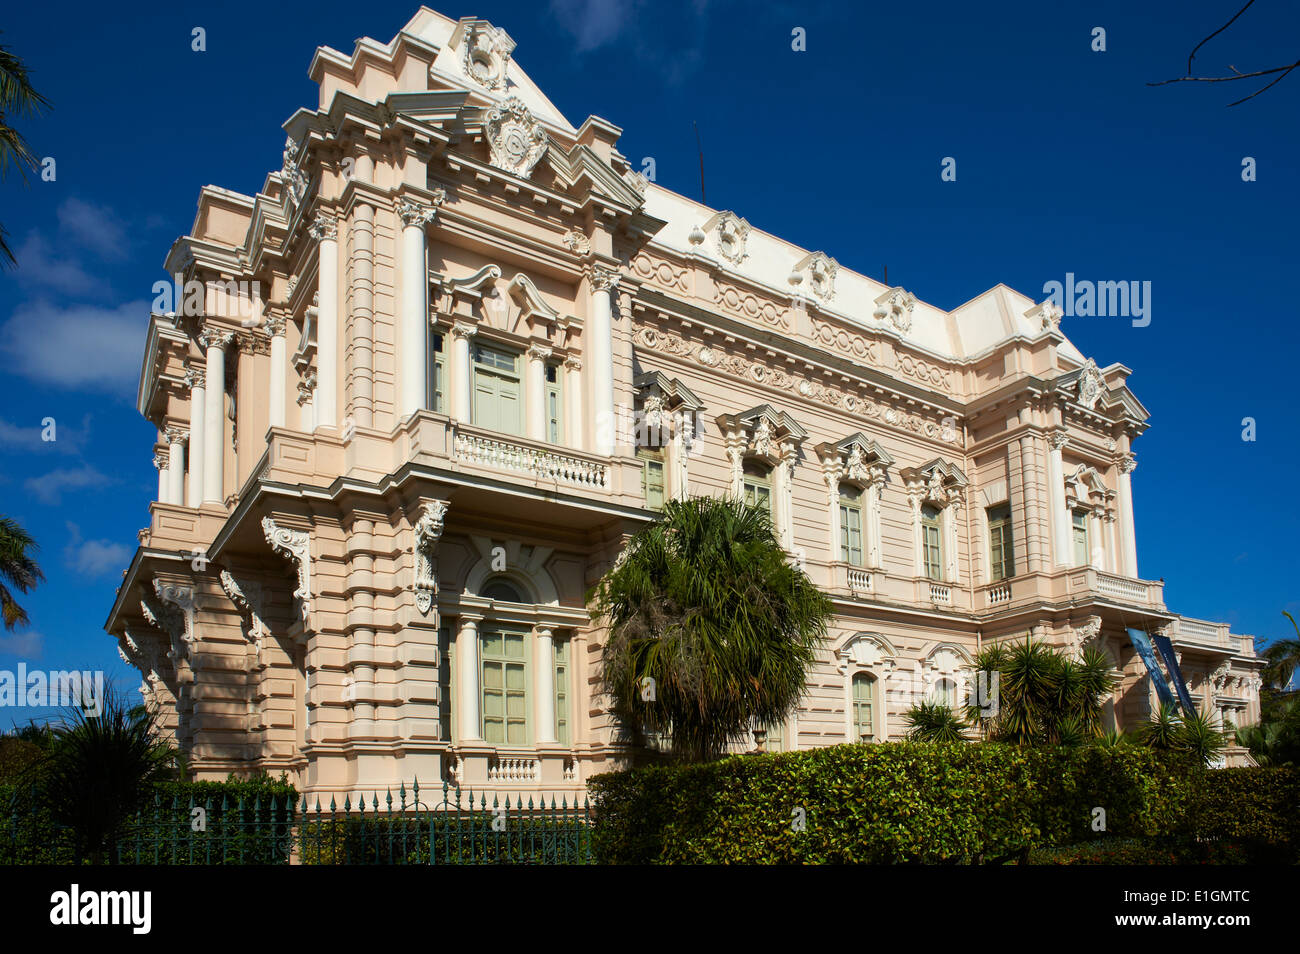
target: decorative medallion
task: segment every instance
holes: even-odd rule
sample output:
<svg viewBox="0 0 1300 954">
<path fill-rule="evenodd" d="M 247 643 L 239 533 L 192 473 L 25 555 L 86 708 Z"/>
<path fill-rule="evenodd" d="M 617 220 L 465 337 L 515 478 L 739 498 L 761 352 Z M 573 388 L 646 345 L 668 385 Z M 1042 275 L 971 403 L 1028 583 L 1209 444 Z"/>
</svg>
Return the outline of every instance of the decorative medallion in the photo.
<svg viewBox="0 0 1300 954">
<path fill-rule="evenodd" d="M 511 96 L 503 102 L 492 107 L 487 113 L 485 129 L 490 148 L 492 165 L 522 178 L 528 178 L 536 164 L 547 148 L 548 138 L 546 131 L 535 119 L 524 102 L 516 96 Z"/>
<path fill-rule="evenodd" d="M 818 250 L 806 256 L 797 263 L 789 279 L 790 283 L 798 289 L 807 280 L 807 287 L 812 294 L 823 301 L 830 301 L 835 296 L 835 280 L 838 270 L 838 262 Z"/>
<path fill-rule="evenodd" d="M 1078 402 L 1087 409 L 1094 409 L 1105 387 L 1104 380 L 1094 360 L 1089 357 L 1077 381 L 1077 392 Z"/>
<path fill-rule="evenodd" d="M 503 29 L 494 26 L 487 21 L 468 18 L 458 24 L 463 31 L 462 49 L 463 65 L 466 75 L 485 88 L 494 91 L 504 91 L 507 85 L 507 71 L 511 55 L 516 44 Z"/>
<path fill-rule="evenodd" d="M 899 334 L 905 334 L 910 331 L 916 298 L 901 287 L 893 287 L 877 298 L 873 316 L 879 320 L 888 321 Z"/>
</svg>

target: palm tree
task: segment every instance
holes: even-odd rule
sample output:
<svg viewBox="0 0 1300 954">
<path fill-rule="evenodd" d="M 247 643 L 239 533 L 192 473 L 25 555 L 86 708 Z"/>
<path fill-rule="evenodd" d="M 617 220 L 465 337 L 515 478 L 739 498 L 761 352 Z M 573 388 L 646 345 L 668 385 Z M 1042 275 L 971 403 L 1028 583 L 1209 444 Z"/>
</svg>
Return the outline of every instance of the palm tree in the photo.
<svg viewBox="0 0 1300 954">
<path fill-rule="evenodd" d="M 644 754 L 655 736 L 667 738 L 675 759 L 701 761 L 724 755 L 729 743 L 747 741 L 752 725 L 782 722 L 801 698 L 817 645 L 825 636 L 833 605 L 789 559 L 774 536 L 767 513 L 737 500 L 704 497 L 666 503 L 662 519 L 635 535 L 615 565 L 587 595 L 593 617 L 605 617 L 610 628 L 602 660 L 602 689 L 610 696 L 621 740 L 635 755 Z"/>
<path fill-rule="evenodd" d="M 1298 639 L 1279 639 L 1266 647 L 1264 654 L 1267 664 L 1262 674 L 1266 684 L 1284 691 L 1289 685 L 1296 670 L 1300 665 L 1300 627 L 1290 612 L 1284 611 L 1282 615 L 1286 616 L 1296 630 Z"/>
<path fill-rule="evenodd" d="M 6 582 L 22 593 L 27 593 L 38 583 L 44 581 L 44 576 L 31 554 L 40 549 L 28 533 L 12 519 L 0 516 L 0 613 L 5 629 L 12 630 L 19 625 L 27 625 L 30 621 L 26 612 L 16 601 Z"/>
<path fill-rule="evenodd" d="M 25 140 L 7 121 L 10 116 L 27 117 L 38 113 L 50 103 L 33 89 L 23 61 L 5 46 L 0 46 L 0 178 L 6 177 L 10 166 L 15 166 L 26 183 L 28 169 L 35 171 L 39 162 Z M 16 265 L 16 260 L 6 241 L 6 232 L 0 224 L 0 260 L 11 266 Z"/>
<path fill-rule="evenodd" d="M 996 716 L 988 708 L 972 703 L 966 708 L 969 721 L 981 727 L 988 739 L 1022 745 L 1056 744 L 1073 746 L 1102 736 L 1101 696 L 1114 690 L 1115 681 L 1104 653 L 1090 646 L 1078 661 L 1027 636 L 1025 642 L 1012 645 L 996 644 L 982 651 L 976 658 L 976 670 L 987 675 L 991 687 L 997 674 Z"/>
</svg>

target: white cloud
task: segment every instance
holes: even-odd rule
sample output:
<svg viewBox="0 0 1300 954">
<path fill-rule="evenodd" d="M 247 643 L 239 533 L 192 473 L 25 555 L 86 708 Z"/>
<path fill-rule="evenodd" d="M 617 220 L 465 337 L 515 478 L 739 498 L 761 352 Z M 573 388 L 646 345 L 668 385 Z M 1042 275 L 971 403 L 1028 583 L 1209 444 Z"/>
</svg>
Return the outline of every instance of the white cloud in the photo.
<svg viewBox="0 0 1300 954">
<path fill-rule="evenodd" d="M 65 562 L 71 567 L 85 576 L 98 577 L 114 571 L 121 571 L 127 564 L 131 551 L 124 544 L 104 539 L 85 541 L 81 539 L 80 528 L 70 521 L 65 524 L 70 534 L 70 540 L 64 551 Z"/>
<path fill-rule="evenodd" d="M 44 636 L 40 632 L 30 631 L 12 633 L 0 632 L 0 655 L 12 655 L 32 660 L 38 659 L 42 656 Z"/>
<path fill-rule="evenodd" d="M 36 231 L 29 234 L 14 254 L 18 265 L 15 275 L 23 284 L 52 288 L 63 294 L 77 295 L 104 290 L 104 285 L 88 273 L 74 257 L 56 253 L 45 238 Z M 60 250 L 67 247 L 60 242 Z"/>
<path fill-rule="evenodd" d="M 60 504 L 63 492 L 106 484 L 110 480 L 92 465 L 84 465 L 79 468 L 60 468 L 40 476 L 29 478 L 24 485 L 28 492 L 42 502 L 49 505 Z"/>
<path fill-rule="evenodd" d="M 57 212 L 61 234 L 66 233 L 70 239 L 91 250 L 103 258 L 119 260 L 125 257 L 128 245 L 126 229 L 110 208 L 95 205 L 76 198 L 70 197 L 61 204 Z"/>
<path fill-rule="evenodd" d="M 576 52 L 587 52 L 616 41 L 625 30 L 632 25 L 633 16 L 641 5 L 641 0 L 551 0 L 550 11 L 560 25 L 574 37 L 576 42 Z"/>
<path fill-rule="evenodd" d="M 110 392 L 131 399 L 140 368 L 140 356 L 150 303 L 140 299 L 111 309 L 90 304 L 57 306 L 43 299 L 21 304 L 0 329 L 0 354 L 12 359 L 7 363 L 18 374 L 39 382 L 67 388 L 91 388 Z"/>
</svg>

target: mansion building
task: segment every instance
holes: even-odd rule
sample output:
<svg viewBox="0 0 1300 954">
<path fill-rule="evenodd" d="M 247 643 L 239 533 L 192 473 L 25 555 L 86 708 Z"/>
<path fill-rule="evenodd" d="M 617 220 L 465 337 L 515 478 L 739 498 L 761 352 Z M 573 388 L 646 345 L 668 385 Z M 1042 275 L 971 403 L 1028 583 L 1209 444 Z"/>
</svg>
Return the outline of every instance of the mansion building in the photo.
<svg viewBox="0 0 1300 954">
<path fill-rule="evenodd" d="M 599 678 L 603 628 L 585 609 L 585 595 L 670 498 L 733 494 L 769 509 L 779 542 L 833 600 L 835 616 L 800 705 L 784 724 L 755 728 L 755 745 L 778 750 L 903 738 L 907 708 L 924 697 L 961 701 L 976 652 L 994 642 L 1034 637 L 1071 652 L 1100 648 L 1120 678 L 1104 709 L 1110 725 L 1129 728 L 1149 718 L 1157 695 L 1127 629 L 1168 634 L 1198 706 L 1235 725 L 1257 721 L 1261 665 L 1251 637 L 1168 611 L 1160 583 L 1139 576 L 1132 447 L 1149 419 L 1120 363 L 1101 368 L 1063 336 L 1060 310 L 999 285 L 949 312 L 762 231 L 735 212 L 708 208 L 645 179 L 618 147 L 621 129 L 594 115 L 574 128 L 519 67 L 510 35 L 482 19 L 451 20 L 423 7 L 390 43 L 361 38 L 350 54 L 320 47 L 309 67 L 320 101 L 288 119 L 283 160 L 255 196 L 205 186 L 191 232 L 174 243 L 164 265 L 181 290 L 172 309 L 149 318 L 137 408 L 157 429 L 158 496 L 105 626 L 199 778 L 282 771 L 308 794 L 371 792 L 400 784 L 571 797 L 622 760 Z"/>
</svg>

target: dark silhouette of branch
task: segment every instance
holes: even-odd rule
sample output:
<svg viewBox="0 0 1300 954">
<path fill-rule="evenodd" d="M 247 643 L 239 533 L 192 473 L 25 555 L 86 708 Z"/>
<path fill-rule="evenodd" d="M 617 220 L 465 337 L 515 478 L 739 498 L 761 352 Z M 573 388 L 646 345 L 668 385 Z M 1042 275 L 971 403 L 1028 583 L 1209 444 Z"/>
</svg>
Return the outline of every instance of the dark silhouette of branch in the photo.
<svg viewBox="0 0 1300 954">
<path fill-rule="evenodd" d="M 1248 2 L 1223 26 L 1202 40 L 1192 51 L 1189 55 L 1187 69 L 1187 75 L 1190 76 L 1192 69 L 1192 63 L 1196 54 L 1200 49 L 1203 46 L 1216 36 L 1223 32 L 1255 2 L 1255 0 L 1248 0 Z"/>
<path fill-rule="evenodd" d="M 1276 78 L 1249 95 L 1228 104 L 1229 107 L 1241 104 L 1273 87 L 1300 66 L 1300 59 L 1291 64 L 1267 69 L 1243 73 L 1231 64 L 1228 68 L 1234 75 L 1222 76 L 1192 76 L 1192 65 L 1198 51 L 1210 41 L 1226 30 L 1248 9 L 1252 6 L 1255 0 L 1249 0 L 1222 26 L 1201 40 L 1193 49 L 1189 55 L 1187 63 L 1187 75 L 1162 81 L 1147 83 L 1152 87 L 1184 82 L 1205 82 L 1209 83 L 1226 82 L 1279 74 Z"/>
</svg>

